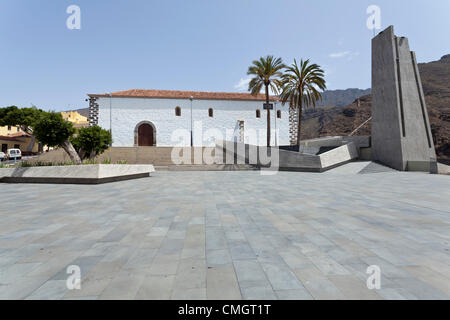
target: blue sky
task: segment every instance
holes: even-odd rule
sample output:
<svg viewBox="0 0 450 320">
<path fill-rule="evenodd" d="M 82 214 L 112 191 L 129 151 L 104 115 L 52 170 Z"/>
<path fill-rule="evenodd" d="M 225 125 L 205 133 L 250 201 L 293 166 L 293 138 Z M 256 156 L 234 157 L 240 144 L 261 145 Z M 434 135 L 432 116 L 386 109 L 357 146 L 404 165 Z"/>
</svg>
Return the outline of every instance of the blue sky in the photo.
<svg viewBox="0 0 450 320">
<path fill-rule="evenodd" d="M 330 1 L 280 0 L 276 1 L 258 0 L 70 0 L 0 0 L 0 106 L 16 105 L 25 106 L 36 105 L 45 109 L 58 110 L 86 107 L 86 93 L 101 93 L 135 88 L 214 91 L 236 91 L 245 90 L 246 71 L 252 60 L 264 55 L 271 54 L 282 57 L 289 64 L 295 59 L 308 58 L 324 67 L 329 89 L 362 88 L 370 87 L 371 65 L 370 41 L 374 32 L 366 28 L 366 8 L 373 3 L 381 8 L 382 29 L 393 24 L 397 35 L 408 36 L 412 50 L 416 51 L 419 63 L 438 60 L 441 56 L 450 52 L 450 18 L 450 0 L 417 1 L 413 0 L 342 0 Z M 81 30 L 70 30 L 66 27 L 67 7 L 74 4 L 81 8 Z"/>
</svg>

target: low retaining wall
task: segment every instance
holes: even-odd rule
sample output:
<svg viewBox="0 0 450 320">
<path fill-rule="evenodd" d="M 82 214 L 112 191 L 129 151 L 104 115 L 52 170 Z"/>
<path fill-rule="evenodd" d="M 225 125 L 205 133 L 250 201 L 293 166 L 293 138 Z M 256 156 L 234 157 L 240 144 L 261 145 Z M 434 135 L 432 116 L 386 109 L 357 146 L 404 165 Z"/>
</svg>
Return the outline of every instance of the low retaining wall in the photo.
<svg viewBox="0 0 450 320">
<path fill-rule="evenodd" d="M 358 158 L 358 152 L 354 143 L 350 142 L 341 146 L 319 155 L 307 154 L 293 151 L 283 150 L 276 147 L 262 147 L 238 142 L 222 141 L 217 141 L 215 154 L 216 158 L 216 163 L 227 163 L 246 164 L 253 165 L 260 168 L 270 168 L 274 170 L 289 171 L 318 172 L 322 172 L 336 167 Z"/>
<path fill-rule="evenodd" d="M 0 183 L 43 183 L 66 184 L 98 184 L 140 178 L 149 177 L 151 173 L 155 171 L 153 165 L 98 165 L 58 166 L 36 167 L 4 168 L 0 169 Z"/>
<path fill-rule="evenodd" d="M 112 147 L 96 158 L 95 160 L 99 162 L 109 159 L 113 163 L 120 161 L 125 161 L 129 164 L 149 164 L 161 166 L 173 165 L 172 158 L 172 152 L 175 147 Z M 61 149 L 57 149 L 42 154 L 38 157 L 32 160 L 32 162 L 51 162 L 55 163 L 62 162 L 68 162 L 70 159 L 65 151 Z M 194 164 L 194 154 L 201 152 L 214 152 L 214 147 L 194 147 L 192 148 L 188 147 L 185 149 L 191 149 L 191 163 Z"/>
<path fill-rule="evenodd" d="M 351 142 L 353 142 L 357 148 L 370 147 L 371 143 L 371 136 L 332 136 L 330 137 L 324 137 L 306 140 L 302 140 L 301 145 L 305 146 L 316 147 L 341 146 Z"/>
</svg>

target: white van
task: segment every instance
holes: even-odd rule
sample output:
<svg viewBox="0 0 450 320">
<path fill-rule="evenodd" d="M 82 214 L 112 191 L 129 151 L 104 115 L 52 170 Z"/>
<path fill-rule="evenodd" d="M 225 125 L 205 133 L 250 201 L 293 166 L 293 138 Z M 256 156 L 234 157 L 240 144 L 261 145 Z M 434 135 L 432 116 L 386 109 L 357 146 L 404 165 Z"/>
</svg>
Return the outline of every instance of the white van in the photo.
<svg viewBox="0 0 450 320">
<path fill-rule="evenodd" d="M 17 159 L 15 160 L 20 160 L 22 157 L 21 150 L 19 149 L 8 149 L 7 152 L 7 156 L 10 160 Z"/>
</svg>

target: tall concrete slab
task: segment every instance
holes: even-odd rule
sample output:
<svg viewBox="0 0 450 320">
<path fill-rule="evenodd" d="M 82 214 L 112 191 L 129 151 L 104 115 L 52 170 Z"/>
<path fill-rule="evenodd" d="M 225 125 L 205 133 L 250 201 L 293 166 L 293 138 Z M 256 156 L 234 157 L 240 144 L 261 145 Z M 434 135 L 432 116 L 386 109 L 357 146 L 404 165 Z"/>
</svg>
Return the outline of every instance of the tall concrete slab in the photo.
<svg viewBox="0 0 450 320">
<path fill-rule="evenodd" d="M 436 155 L 435 151 L 419 72 L 416 60 L 415 53 L 410 51 L 407 37 L 396 37 L 392 25 L 372 39 L 372 92 L 373 98 L 372 111 L 373 115 L 372 122 L 372 151 L 373 159 L 398 170 L 405 171 L 426 171 L 434 173 L 437 171 Z"/>
</svg>

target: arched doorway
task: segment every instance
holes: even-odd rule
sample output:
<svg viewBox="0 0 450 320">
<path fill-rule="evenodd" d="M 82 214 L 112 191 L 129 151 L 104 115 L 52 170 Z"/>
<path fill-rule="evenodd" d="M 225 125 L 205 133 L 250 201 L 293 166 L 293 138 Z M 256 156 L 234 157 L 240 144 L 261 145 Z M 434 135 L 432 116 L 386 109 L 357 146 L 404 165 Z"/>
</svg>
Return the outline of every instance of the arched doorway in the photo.
<svg viewBox="0 0 450 320">
<path fill-rule="evenodd" d="M 135 146 L 156 146 L 156 129 L 154 125 L 150 122 L 148 121 L 143 121 L 136 126 L 135 131 Z"/>
</svg>

